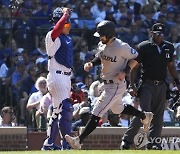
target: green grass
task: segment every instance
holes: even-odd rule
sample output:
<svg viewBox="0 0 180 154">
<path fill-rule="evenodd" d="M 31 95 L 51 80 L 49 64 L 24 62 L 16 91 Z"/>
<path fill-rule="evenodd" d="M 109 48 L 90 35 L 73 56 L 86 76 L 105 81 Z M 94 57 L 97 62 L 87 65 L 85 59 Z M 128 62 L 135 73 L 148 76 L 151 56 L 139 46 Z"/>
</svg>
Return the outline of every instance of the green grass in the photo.
<svg viewBox="0 0 180 154">
<path fill-rule="evenodd" d="M 123 150 L 124 151 L 118 150 L 69 150 L 65 151 L 0 151 L 0 154 L 153 154 L 151 153 L 156 154 L 178 154 L 179 152 L 179 150 L 174 151 L 172 150 L 154 151 L 156 150 L 150 151 L 152 150 L 127 150 L 129 151 Z"/>
</svg>

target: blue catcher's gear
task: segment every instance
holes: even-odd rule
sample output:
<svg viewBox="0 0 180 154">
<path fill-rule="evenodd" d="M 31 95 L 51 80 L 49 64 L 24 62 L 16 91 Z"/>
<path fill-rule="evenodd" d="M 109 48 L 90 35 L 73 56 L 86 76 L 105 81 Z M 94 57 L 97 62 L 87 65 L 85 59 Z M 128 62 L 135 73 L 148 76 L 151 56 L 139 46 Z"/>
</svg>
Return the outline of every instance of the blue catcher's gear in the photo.
<svg viewBox="0 0 180 154">
<path fill-rule="evenodd" d="M 60 35 L 59 37 L 61 41 L 61 46 L 57 51 L 54 56 L 55 60 L 56 58 L 57 63 L 58 63 L 67 67 L 68 68 L 72 68 L 73 66 L 73 43 L 71 38 L 65 35 Z M 68 41 L 68 45 L 67 43 Z"/>
<path fill-rule="evenodd" d="M 70 100 L 71 99 L 65 99 L 62 103 L 62 108 L 59 124 L 59 126 L 63 139 L 62 145 L 63 149 L 69 149 L 69 145 L 64 138 L 66 134 L 71 135 L 71 126 L 73 115 L 73 106 Z"/>
<path fill-rule="evenodd" d="M 66 142 L 65 138 L 64 138 L 66 134 L 71 135 L 71 124 L 73 116 L 73 106 L 70 100 L 71 99 L 66 99 L 62 101 L 62 107 L 60 104 L 60 107 L 54 109 L 53 108 L 54 112 L 51 119 L 50 120 L 49 124 L 49 128 L 47 131 L 48 137 L 47 137 L 41 150 L 58 150 L 61 148 L 61 150 L 70 149 L 70 147 L 68 143 Z M 59 147 L 58 146 L 54 144 L 58 133 L 60 130 L 61 134 L 61 139 L 62 137 L 61 147 Z M 59 128 L 59 131 L 57 130 Z M 58 121 L 58 125 L 57 123 Z"/>
<path fill-rule="evenodd" d="M 42 145 L 44 146 L 40 149 L 43 150 L 61 150 L 63 148 L 58 146 L 59 145 L 53 144 L 50 146 Z"/>
<path fill-rule="evenodd" d="M 47 135 L 46 141 L 45 139 L 43 146 L 41 150 L 58 150 L 57 146 L 54 144 L 58 134 L 59 133 L 58 122 L 59 113 L 61 112 L 60 107 L 61 109 L 61 104 L 58 108 L 54 108 L 52 107 L 53 112 L 52 114 L 52 118 L 51 116 L 50 120 L 48 124 Z M 62 148 L 60 147 L 59 147 L 60 149 Z"/>
<path fill-rule="evenodd" d="M 50 23 L 52 23 L 56 24 L 59 19 L 63 16 L 63 7 L 57 7 L 50 16 Z M 70 20 L 70 16 L 69 16 L 66 21 L 66 23 L 70 23 L 71 21 Z"/>
</svg>

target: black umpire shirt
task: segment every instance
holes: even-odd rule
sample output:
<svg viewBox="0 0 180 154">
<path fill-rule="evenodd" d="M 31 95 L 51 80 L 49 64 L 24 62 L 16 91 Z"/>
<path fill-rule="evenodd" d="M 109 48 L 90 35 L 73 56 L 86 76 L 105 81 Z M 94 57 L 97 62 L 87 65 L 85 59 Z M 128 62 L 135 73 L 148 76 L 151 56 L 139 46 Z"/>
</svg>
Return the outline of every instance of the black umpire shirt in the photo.
<svg viewBox="0 0 180 154">
<path fill-rule="evenodd" d="M 174 47 L 173 44 L 167 41 L 164 41 L 158 46 L 151 41 L 151 40 L 141 42 L 138 46 L 138 50 L 137 48 L 138 54 L 139 52 L 137 59 L 136 57 L 137 62 L 142 64 L 143 74 L 143 80 L 165 80 L 165 79 L 167 75 L 167 64 L 168 62 L 172 62 L 173 60 Z"/>
</svg>

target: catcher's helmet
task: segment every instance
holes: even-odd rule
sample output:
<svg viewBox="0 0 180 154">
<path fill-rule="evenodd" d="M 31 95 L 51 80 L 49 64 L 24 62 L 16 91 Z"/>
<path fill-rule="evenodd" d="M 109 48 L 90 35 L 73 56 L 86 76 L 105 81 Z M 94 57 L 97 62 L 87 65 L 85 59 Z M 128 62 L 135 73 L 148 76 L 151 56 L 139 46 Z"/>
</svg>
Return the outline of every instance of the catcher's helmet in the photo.
<svg viewBox="0 0 180 154">
<path fill-rule="evenodd" d="M 61 7 L 57 7 L 50 16 L 50 23 L 56 23 L 63 15 L 63 8 Z M 70 17 L 68 17 L 66 21 L 66 23 L 70 23 Z"/>
<path fill-rule="evenodd" d="M 108 38 L 113 38 L 111 37 L 115 36 L 115 26 L 113 22 L 106 20 L 104 20 L 98 24 L 96 30 L 98 31 L 94 33 L 95 38 L 96 37 L 105 36 Z"/>
</svg>

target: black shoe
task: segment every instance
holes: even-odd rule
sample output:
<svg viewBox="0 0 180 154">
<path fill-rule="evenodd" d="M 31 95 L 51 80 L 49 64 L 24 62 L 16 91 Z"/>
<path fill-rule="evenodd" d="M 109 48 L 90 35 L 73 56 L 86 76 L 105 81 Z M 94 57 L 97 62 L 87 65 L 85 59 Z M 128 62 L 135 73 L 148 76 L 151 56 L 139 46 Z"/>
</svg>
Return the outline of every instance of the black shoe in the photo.
<svg viewBox="0 0 180 154">
<path fill-rule="evenodd" d="M 131 143 L 130 143 L 126 141 L 122 141 L 120 147 L 121 150 L 129 150 L 131 146 Z"/>
<path fill-rule="evenodd" d="M 162 148 L 163 147 L 154 145 L 153 147 L 152 145 L 152 150 L 162 150 Z"/>
<path fill-rule="evenodd" d="M 147 149 L 150 150 L 162 150 L 162 147 L 159 145 L 147 145 Z"/>
</svg>

